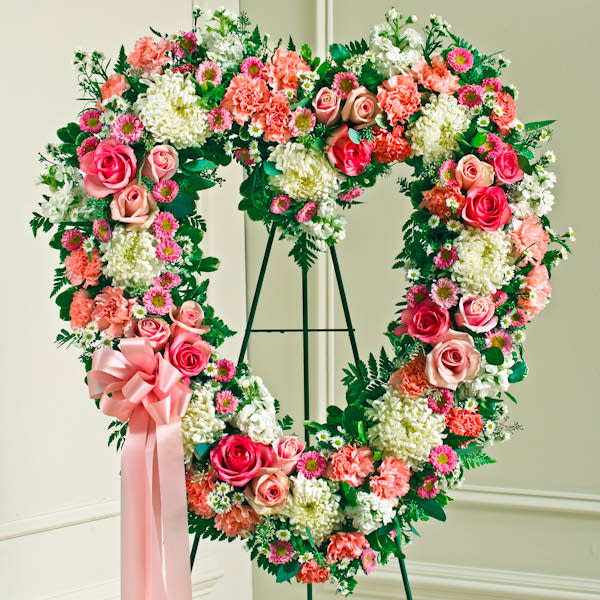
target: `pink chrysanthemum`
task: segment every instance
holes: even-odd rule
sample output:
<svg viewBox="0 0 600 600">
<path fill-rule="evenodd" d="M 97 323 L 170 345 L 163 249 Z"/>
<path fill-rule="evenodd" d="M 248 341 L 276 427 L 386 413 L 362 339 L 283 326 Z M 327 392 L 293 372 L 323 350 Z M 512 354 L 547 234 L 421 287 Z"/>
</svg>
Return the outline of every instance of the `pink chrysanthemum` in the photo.
<svg viewBox="0 0 600 600">
<path fill-rule="evenodd" d="M 503 86 L 501 82 L 498 78 L 487 78 L 483 80 L 481 85 L 484 92 L 501 93 L 503 89 Z"/>
<path fill-rule="evenodd" d="M 153 231 L 155 236 L 160 239 L 172 239 L 174 236 L 179 226 L 177 219 L 169 212 L 160 212 L 156 217 L 153 223 Z"/>
<path fill-rule="evenodd" d="M 374 551 L 370 547 L 365 549 L 362 553 L 360 558 L 363 569 L 366 574 L 370 574 L 375 570 L 376 562 L 376 557 Z"/>
<path fill-rule="evenodd" d="M 191 55 L 195 52 L 198 46 L 197 38 L 195 32 L 191 31 L 180 34 L 181 38 L 172 43 L 171 49 L 175 57 L 181 59 L 186 58 L 186 54 Z"/>
<path fill-rule="evenodd" d="M 443 308 L 449 309 L 458 303 L 458 297 L 459 289 L 456 283 L 448 278 L 442 278 L 432 285 L 431 290 L 431 300 Z"/>
<path fill-rule="evenodd" d="M 291 201 L 290 197 L 286 194 L 281 194 L 273 197 L 270 207 L 270 211 L 275 214 L 281 214 L 288 210 L 289 206 L 290 208 Z"/>
<path fill-rule="evenodd" d="M 512 352 L 513 340 L 509 333 L 505 330 L 494 330 L 486 333 L 486 347 L 497 347 L 502 351 L 503 355 L 508 356 Z"/>
<path fill-rule="evenodd" d="M 355 186 L 351 188 L 346 192 L 338 194 L 339 199 L 345 202 L 352 203 L 356 198 L 360 197 L 363 193 L 363 188 L 359 186 Z"/>
<path fill-rule="evenodd" d="M 441 180 L 443 186 L 453 185 L 457 185 L 456 176 L 456 172 L 457 162 L 450 160 L 446 160 L 448 161 L 443 162 L 439 169 L 438 174 Z"/>
<path fill-rule="evenodd" d="M 154 286 L 143 295 L 143 304 L 148 313 L 161 316 L 167 314 L 172 306 L 174 305 L 171 295 L 164 287 Z"/>
<path fill-rule="evenodd" d="M 295 550 L 291 542 L 279 540 L 270 544 L 270 553 L 268 560 L 273 564 L 284 564 L 291 561 L 293 558 Z"/>
<path fill-rule="evenodd" d="M 447 445 L 441 445 L 432 449 L 429 456 L 429 462 L 437 472 L 444 474 L 448 474 L 456 467 L 457 461 L 457 455 L 454 449 Z"/>
<path fill-rule="evenodd" d="M 97 133 L 101 131 L 102 127 L 102 123 L 100 119 L 101 113 L 99 110 L 91 109 L 84 112 L 80 117 L 79 124 L 81 131 L 89 133 Z"/>
<path fill-rule="evenodd" d="M 458 47 L 447 53 L 446 60 L 449 66 L 457 73 L 464 73 L 468 71 L 473 67 L 474 61 L 472 53 L 465 48 Z"/>
<path fill-rule="evenodd" d="M 216 411 L 220 414 L 233 414 L 236 410 L 239 403 L 238 399 L 234 397 L 230 391 L 221 391 L 216 394 L 215 405 Z"/>
<path fill-rule="evenodd" d="M 190 63 L 186 63 L 184 64 L 172 67 L 172 71 L 176 73 L 191 73 L 195 70 L 195 66 Z"/>
<path fill-rule="evenodd" d="M 170 290 L 180 285 L 182 281 L 180 276 L 175 273 L 167 271 L 158 276 L 154 279 L 154 285 L 159 286 L 166 290 Z"/>
<path fill-rule="evenodd" d="M 470 108 L 482 105 L 484 90 L 481 86 L 473 85 L 464 85 L 458 91 L 458 103 Z"/>
<path fill-rule="evenodd" d="M 216 367 L 216 372 L 214 376 L 214 379 L 222 383 L 229 382 L 235 376 L 236 370 L 234 363 L 229 360 L 225 359 L 220 359 L 217 363 Z"/>
<path fill-rule="evenodd" d="M 340 98 L 345 99 L 347 98 L 349 93 L 359 85 L 357 78 L 352 72 L 342 72 L 335 74 L 333 82 L 332 89 Z"/>
<path fill-rule="evenodd" d="M 517 308 L 510 316 L 511 322 L 511 327 L 516 328 L 520 328 L 526 325 L 528 319 L 526 313 L 521 309 Z"/>
<path fill-rule="evenodd" d="M 209 127 L 214 133 L 231 130 L 233 121 L 231 113 L 225 109 L 219 107 L 215 107 L 208 112 L 207 116 Z"/>
<path fill-rule="evenodd" d="M 407 304 L 409 309 L 414 309 L 421 303 L 426 300 L 430 298 L 428 287 L 422 284 L 413 286 L 408 290 L 406 294 Z"/>
<path fill-rule="evenodd" d="M 325 471 L 327 464 L 326 460 L 318 451 L 309 451 L 302 454 L 299 459 L 296 466 L 297 471 L 302 474 L 305 478 L 310 479 L 320 477 Z"/>
<path fill-rule="evenodd" d="M 111 135 L 119 142 L 123 144 L 131 144 L 139 141 L 144 133 L 144 127 L 142 121 L 135 115 L 128 113 L 116 119 L 111 126 Z"/>
<path fill-rule="evenodd" d="M 106 243 L 110 241 L 111 237 L 111 229 L 109 223 L 106 219 L 96 219 L 93 224 L 93 231 L 96 238 L 101 242 Z"/>
<path fill-rule="evenodd" d="M 220 67 L 215 63 L 211 61 L 203 61 L 196 70 L 195 75 L 196 80 L 201 84 L 209 82 L 213 84 L 216 87 L 222 82 L 222 73 Z"/>
<path fill-rule="evenodd" d="M 152 195 L 155 200 L 160 203 L 165 203 L 172 202 L 176 197 L 179 191 L 179 185 L 173 180 L 164 180 L 157 183 L 153 188 Z"/>
<path fill-rule="evenodd" d="M 299 107 L 290 115 L 290 123 L 289 125 L 292 135 L 296 137 L 310 133 L 314 128 L 316 121 L 316 116 L 310 109 Z"/>
<path fill-rule="evenodd" d="M 451 389 L 443 388 L 436 388 L 428 397 L 428 407 L 434 412 L 438 414 L 447 414 L 454 405 L 454 395 Z"/>
<path fill-rule="evenodd" d="M 252 166 L 256 164 L 254 160 L 252 159 L 248 148 L 236 148 L 233 153 L 237 161 L 241 164 L 248 166 Z"/>
<path fill-rule="evenodd" d="M 80 145 L 76 149 L 77 155 L 80 161 L 84 155 L 90 152 L 94 151 L 100 142 L 100 140 L 94 136 L 91 136 L 84 139 Z"/>
<path fill-rule="evenodd" d="M 431 474 L 424 478 L 423 484 L 418 488 L 417 493 L 420 498 L 425 499 L 431 499 L 437 496 L 440 492 L 440 488 L 436 485 L 439 479 L 435 474 Z"/>
<path fill-rule="evenodd" d="M 496 308 L 502 305 L 507 301 L 508 297 L 508 296 L 505 292 L 501 290 L 498 290 L 491 295 L 491 299 L 494 303 Z"/>
<path fill-rule="evenodd" d="M 61 243 L 62 247 L 69 251 L 78 250 L 82 245 L 86 237 L 82 232 L 77 229 L 73 229 L 64 232 L 61 238 Z"/>
<path fill-rule="evenodd" d="M 458 256 L 457 251 L 452 245 L 444 245 L 439 252 L 433 259 L 434 264 L 440 269 L 446 269 L 456 262 Z"/>
<path fill-rule="evenodd" d="M 504 145 L 500 137 L 495 134 L 488 133 L 487 138 L 484 144 L 477 148 L 478 153 L 486 155 L 487 160 L 493 160 L 498 157 L 502 153 Z"/>
<path fill-rule="evenodd" d="M 300 209 L 296 215 L 296 219 L 298 223 L 305 223 L 310 221 L 317 211 L 317 203 L 312 201 L 308 202 Z"/>
<path fill-rule="evenodd" d="M 180 258 L 182 251 L 181 247 L 173 240 L 167 239 L 162 240 L 156 249 L 156 256 L 161 260 L 168 263 L 175 262 Z"/>
<path fill-rule="evenodd" d="M 261 60 L 256 57 L 248 57 L 241 63 L 240 68 L 241 73 L 253 78 L 261 78 L 263 74 L 264 70 L 264 65 Z"/>
</svg>

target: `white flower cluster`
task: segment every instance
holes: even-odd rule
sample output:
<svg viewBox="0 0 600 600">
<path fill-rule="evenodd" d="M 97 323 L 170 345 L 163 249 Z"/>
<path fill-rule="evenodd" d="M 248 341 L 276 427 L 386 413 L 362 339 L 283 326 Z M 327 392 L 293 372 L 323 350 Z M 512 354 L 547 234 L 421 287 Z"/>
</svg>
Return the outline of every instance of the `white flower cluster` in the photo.
<svg viewBox="0 0 600 600">
<path fill-rule="evenodd" d="M 453 153 L 459 149 L 457 138 L 459 134 L 467 130 L 470 124 L 469 108 L 459 105 L 456 97 L 444 95 L 433 95 L 429 103 L 423 107 L 421 116 L 408 127 L 406 135 L 415 154 L 422 156 L 425 164 L 438 161 L 442 161 L 452 157 Z"/>
<path fill-rule="evenodd" d="M 320 203 L 317 212 L 317 217 L 308 222 L 303 224 L 299 224 L 299 228 L 313 236 L 317 248 L 322 251 L 326 250 L 329 244 L 333 244 L 343 240 L 346 236 L 345 227 L 348 221 L 344 216 L 337 214 L 337 204 L 332 200 L 327 200 Z"/>
<path fill-rule="evenodd" d="M 509 235 L 502 231 L 487 231 L 469 227 L 462 231 L 457 239 L 453 242 L 458 254 L 458 260 L 451 266 L 452 276 L 459 284 L 463 295 L 475 294 L 480 295 L 489 295 L 504 285 L 513 277 L 514 271 L 511 255 L 513 247 Z"/>
<path fill-rule="evenodd" d="M 202 40 L 202 45 L 207 49 L 207 57 L 218 64 L 224 71 L 236 69 L 242 61 L 244 54 L 244 42 L 241 36 L 230 30 L 236 15 L 231 11 L 221 9 L 206 11 L 207 23 L 207 27 L 203 29 Z"/>
<path fill-rule="evenodd" d="M 51 176 L 59 185 L 49 187 L 53 193 L 48 198 L 40 203 L 40 213 L 55 224 L 65 221 L 76 221 L 80 219 L 93 220 L 95 212 L 93 207 L 87 205 L 88 195 L 83 186 L 83 180 L 80 169 L 60 164 L 55 169 L 53 166 Z M 48 170 L 42 175 L 49 176 Z"/>
<path fill-rule="evenodd" d="M 157 240 L 152 234 L 146 231 L 127 231 L 125 226 L 120 225 L 115 227 L 110 241 L 99 246 L 103 262 L 102 270 L 105 275 L 113 280 L 113 285 L 123 287 L 139 287 L 151 285 L 155 277 L 159 275 L 164 263 L 156 255 Z"/>
<path fill-rule="evenodd" d="M 294 533 L 304 539 L 308 539 L 307 528 L 309 528 L 314 542 L 318 547 L 335 528 L 343 522 L 344 516 L 340 506 L 340 496 L 332 492 L 333 484 L 322 478 L 308 479 L 301 474 L 290 477 L 291 485 L 291 492 L 281 514 L 289 519 L 290 525 Z"/>
<path fill-rule="evenodd" d="M 533 214 L 539 216 L 543 216 L 551 211 L 554 203 L 554 197 L 553 190 L 556 180 L 556 175 L 542 168 L 536 169 L 531 175 L 525 175 L 522 180 L 509 191 L 509 201 L 512 212 L 516 217 L 521 219 Z"/>
<path fill-rule="evenodd" d="M 391 455 L 406 461 L 413 469 L 417 468 L 428 459 L 431 449 L 441 444 L 443 439 L 442 433 L 445 427 L 445 420 L 443 415 L 435 414 L 429 407 L 426 399 L 422 398 L 412 399 L 404 398 L 395 389 L 390 389 L 380 398 L 373 401 L 371 408 L 367 409 L 367 414 L 377 423 L 368 430 L 368 439 L 372 448 L 383 451 L 387 455 Z"/>
<path fill-rule="evenodd" d="M 153 76 L 146 92 L 140 96 L 136 102 L 135 107 L 144 126 L 154 137 L 156 142 L 170 142 L 178 149 L 202 145 L 211 133 L 208 123 L 207 111 L 199 105 L 193 81 L 182 74 L 166 70 L 165 74 Z"/>
<path fill-rule="evenodd" d="M 216 417 L 214 401 L 214 391 L 209 385 L 202 386 L 196 386 L 192 388 L 193 393 L 186 412 L 181 421 L 185 461 L 188 462 L 192 457 L 195 445 L 199 444 L 216 442 L 225 427 L 225 423 Z"/>
<path fill-rule="evenodd" d="M 221 514 L 229 511 L 232 507 L 232 499 L 231 494 L 235 491 L 231 484 L 221 481 L 216 486 L 207 496 L 207 505 L 218 514 Z"/>
<path fill-rule="evenodd" d="M 515 364 L 512 356 L 506 356 L 502 365 L 498 366 L 488 364 L 484 356 L 482 356 L 479 374 L 473 380 L 464 382 L 458 387 L 458 394 L 459 398 L 464 399 L 475 397 L 482 398 L 489 397 L 496 398 L 503 392 L 507 391 L 510 385 L 508 379 L 512 371 L 511 367 Z"/>
<path fill-rule="evenodd" d="M 357 494 L 357 502 L 355 506 L 347 506 L 345 510 L 346 515 L 352 520 L 353 527 L 364 534 L 368 534 L 374 531 L 380 527 L 392 521 L 396 512 L 394 503 L 392 500 L 381 498 L 371 493 L 360 491 Z"/>
<path fill-rule="evenodd" d="M 403 31 L 404 37 L 402 41 L 402 47 L 397 47 L 390 38 L 393 34 L 391 27 L 387 24 L 376 25 L 372 30 L 370 36 L 370 52 L 368 56 L 372 61 L 375 67 L 382 76 L 387 78 L 399 74 L 407 74 L 422 53 L 420 49 L 423 40 L 420 34 L 412 28 L 408 28 Z"/>
</svg>

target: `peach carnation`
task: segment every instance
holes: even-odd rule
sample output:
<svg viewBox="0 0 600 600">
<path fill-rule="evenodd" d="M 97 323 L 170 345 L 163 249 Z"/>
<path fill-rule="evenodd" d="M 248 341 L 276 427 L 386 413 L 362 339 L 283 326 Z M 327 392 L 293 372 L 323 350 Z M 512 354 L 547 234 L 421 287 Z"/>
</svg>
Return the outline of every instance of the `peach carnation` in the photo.
<svg viewBox="0 0 600 600">
<path fill-rule="evenodd" d="M 325 472 L 325 476 L 334 481 L 343 481 L 354 487 L 361 485 L 365 479 L 374 470 L 372 451 L 367 446 L 358 447 L 354 444 L 349 444 L 331 456 L 330 462 L 327 467 Z"/>
<path fill-rule="evenodd" d="M 83 285 L 84 288 L 97 285 L 102 272 L 101 265 L 100 255 L 97 249 L 93 248 L 90 253 L 91 259 L 88 257 L 88 253 L 83 248 L 79 248 L 68 255 L 64 260 L 67 278 L 73 286 L 78 286 Z"/>
<path fill-rule="evenodd" d="M 274 91 L 289 90 L 296 91 L 298 86 L 297 77 L 299 73 L 310 71 L 310 67 L 296 52 L 288 50 L 284 50 L 280 48 L 275 53 L 273 57 L 267 62 L 265 66 L 268 82 Z"/>
<path fill-rule="evenodd" d="M 107 286 L 102 291 L 95 299 L 95 307 L 92 313 L 92 319 L 98 326 L 99 330 L 104 331 L 111 337 L 121 337 L 131 326 L 132 313 L 133 309 L 136 305 L 135 299 L 126 299 L 121 288 Z"/>
<path fill-rule="evenodd" d="M 549 234 L 543 228 L 538 217 L 532 215 L 525 218 L 510 235 L 519 255 L 526 250 L 529 252 L 523 258 L 519 264 L 540 264 L 546 252 L 547 246 L 550 240 Z M 520 222 L 515 221 L 515 224 Z"/>
<path fill-rule="evenodd" d="M 403 395 L 409 398 L 417 398 L 425 396 L 430 387 L 430 384 L 425 374 L 425 356 L 421 353 L 411 361 L 405 364 L 397 371 L 392 374 L 388 383 L 390 386 L 394 387 Z"/>
<path fill-rule="evenodd" d="M 460 214 L 466 200 L 459 190 L 456 186 L 435 186 L 434 189 L 423 192 L 423 200 L 419 208 L 426 208 L 432 215 L 437 215 L 440 219 L 445 220 L 453 214 Z M 455 205 L 453 209 L 449 208 L 448 203 Z"/>
<path fill-rule="evenodd" d="M 291 137 L 291 132 L 289 128 L 290 113 L 289 102 L 286 95 L 281 91 L 272 95 L 266 103 L 264 104 L 260 113 L 253 117 L 252 122 L 258 124 L 264 132 L 263 140 L 268 142 L 270 141 L 282 144 L 286 143 Z"/>
<path fill-rule="evenodd" d="M 446 425 L 451 432 L 456 435 L 477 438 L 483 429 L 483 422 L 480 414 L 467 410 L 463 410 L 452 408 L 446 416 Z"/>
<path fill-rule="evenodd" d="M 363 550 L 370 547 L 369 543 L 363 533 L 353 532 L 341 532 L 330 536 L 330 542 L 327 548 L 327 557 L 330 562 L 337 562 L 343 559 L 347 559 L 352 560 L 358 558 L 362 554 Z"/>
<path fill-rule="evenodd" d="M 94 301 L 86 290 L 76 290 L 70 305 L 69 314 L 71 321 L 71 327 L 73 330 L 82 328 L 88 325 L 92 319 L 91 315 L 94 307 Z"/>
<path fill-rule="evenodd" d="M 385 111 L 390 124 L 395 125 L 402 123 L 415 112 L 417 111 L 420 105 L 420 96 L 417 85 L 413 78 L 409 76 L 394 75 L 378 87 L 377 97 L 379 105 L 383 111 Z"/>
<path fill-rule="evenodd" d="M 411 156 L 412 152 L 411 148 L 407 140 L 403 136 L 403 127 L 397 126 L 391 131 L 378 127 L 374 128 L 373 149 L 373 158 L 378 162 L 387 164 L 402 161 Z"/>
<path fill-rule="evenodd" d="M 221 107 L 231 113 L 237 124 L 242 125 L 250 119 L 255 113 L 260 112 L 269 100 L 270 96 L 269 90 L 265 81 L 259 78 L 255 78 L 248 75 L 241 74 L 233 77 L 221 102 Z"/>
<path fill-rule="evenodd" d="M 502 92 L 497 95 L 496 100 L 502 111 L 502 115 L 491 114 L 491 119 L 498 127 L 500 134 L 504 136 L 508 135 L 513 124 L 517 119 L 517 106 L 512 96 L 506 92 Z"/>
<path fill-rule="evenodd" d="M 210 492 L 215 488 L 216 472 L 211 468 L 209 472 L 204 476 L 200 478 L 196 477 L 193 471 L 186 472 L 186 487 L 188 506 L 198 515 L 203 518 L 208 519 L 214 517 L 216 513 L 208 504 L 207 499 Z"/>
<path fill-rule="evenodd" d="M 128 90 L 130 87 L 126 77 L 122 74 L 112 74 L 100 88 L 102 101 L 106 100 L 115 96 L 122 96 L 124 92 Z"/>
<path fill-rule="evenodd" d="M 227 512 L 216 515 L 214 520 L 215 528 L 222 532 L 228 537 L 244 536 L 255 528 L 259 520 L 258 516 L 252 508 L 238 504 L 233 506 L 233 508 Z"/>
<path fill-rule="evenodd" d="M 400 459 L 391 456 L 384 459 L 378 468 L 379 475 L 371 477 L 369 481 L 372 493 L 381 498 L 391 500 L 395 500 L 407 494 L 410 488 L 409 481 L 411 476 L 411 472 L 407 463 Z"/>
<path fill-rule="evenodd" d="M 299 582 L 307 584 L 318 583 L 323 583 L 328 580 L 330 572 L 329 567 L 321 567 L 316 560 L 312 559 L 302 564 L 296 575 L 296 578 Z"/>
<path fill-rule="evenodd" d="M 532 268 L 526 279 L 524 293 L 519 298 L 518 304 L 524 311 L 529 319 L 531 319 L 544 309 L 548 298 L 550 297 L 552 289 L 549 280 L 549 274 L 546 266 L 542 264 Z"/>
<path fill-rule="evenodd" d="M 413 66 L 411 71 L 412 75 L 416 78 L 419 84 L 426 88 L 443 94 L 450 95 L 457 91 L 460 88 L 458 76 L 451 73 L 447 67 L 444 58 L 438 55 L 431 58 L 431 67 L 422 55 Z"/>
<path fill-rule="evenodd" d="M 166 54 L 171 48 L 171 43 L 167 40 L 161 38 L 156 44 L 152 37 L 148 36 L 140 38 L 135 42 L 134 49 L 127 58 L 128 64 L 140 71 L 144 77 L 162 73 L 162 67 L 168 62 L 168 58 Z"/>
</svg>

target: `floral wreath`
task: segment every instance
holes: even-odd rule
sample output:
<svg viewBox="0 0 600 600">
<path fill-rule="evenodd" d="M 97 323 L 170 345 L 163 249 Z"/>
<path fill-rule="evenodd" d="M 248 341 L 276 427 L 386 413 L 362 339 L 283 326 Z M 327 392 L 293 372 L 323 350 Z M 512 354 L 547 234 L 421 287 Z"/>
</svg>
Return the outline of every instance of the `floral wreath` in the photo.
<svg viewBox="0 0 600 600">
<path fill-rule="evenodd" d="M 71 329 L 61 329 L 56 342 L 79 346 L 90 392 L 102 411 L 114 417 L 108 442 L 124 448 L 123 478 L 129 480 L 128 498 L 144 499 L 148 485 L 159 484 L 162 506 L 187 506 L 189 531 L 213 539 L 243 539 L 254 560 L 281 581 L 334 582 L 341 593 L 353 591 L 358 571 L 371 572 L 416 534 L 415 523 L 431 517 L 442 520 L 450 491 L 469 469 L 494 461 L 484 452 L 486 444 L 508 438 L 517 425 L 508 421 L 505 398 L 516 401 L 507 388 L 527 375 L 523 354 L 526 324 L 548 304 L 552 268 L 567 255 L 573 234 L 555 235 L 548 221 L 556 176 L 545 168 L 555 159 L 550 151 L 537 158 L 533 150 L 551 137 L 551 120 L 524 124 L 517 119 L 516 89 L 499 80 L 507 58 L 483 54 L 452 32 L 445 21 L 432 15 L 422 35 L 409 26 L 416 21 L 391 9 L 366 40 L 331 45 L 326 61 L 312 56 L 309 46 L 270 49 L 257 28 L 251 29 L 247 17 L 220 10 L 195 15 L 192 31 L 139 39 L 129 54 L 122 47 L 113 69 L 100 53 L 75 52 L 75 64 L 88 108 L 57 133 L 62 143 L 46 147 L 41 182 L 50 188 L 31 222 L 33 232 L 56 230 L 49 244 L 61 254 L 51 294 Z M 404 268 L 411 284 L 386 335 L 392 347 L 346 368 L 347 408 L 329 407 L 326 423 L 304 423 L 313 438 L 311 445 L 286 432 L 293 426 L 290 417 L 277 418 L 278 403 L 246 363 L 236 365 L 216 352 L 222 341 L 233 333 L 206 302 L 208 279 L 199 275 L 216 269 L 219 262 L 199 249 L 206 225 L 196 209 L 197 192 L 221 182 L 215 170 L 233 159 L 246 169 L 239 208 L 292 240 L 291 256 L 305 270 L 319 251 L 345 238 L 343 211 L 396 162 L 404 161 L 414 169 L 413 178 L 398 181 L 415 210 L 404 226 L 404 246 L 393 268 Z M 167 558 L 165 589 L 182 585 L 185 598 L 187 583 L 169 584 L 170 574 L 190 573 L 188 561 Z M 140 435 L 159 467 L 139 462 Z M 147 475 L 137 482 L 136 467 Z"/>
</svg>

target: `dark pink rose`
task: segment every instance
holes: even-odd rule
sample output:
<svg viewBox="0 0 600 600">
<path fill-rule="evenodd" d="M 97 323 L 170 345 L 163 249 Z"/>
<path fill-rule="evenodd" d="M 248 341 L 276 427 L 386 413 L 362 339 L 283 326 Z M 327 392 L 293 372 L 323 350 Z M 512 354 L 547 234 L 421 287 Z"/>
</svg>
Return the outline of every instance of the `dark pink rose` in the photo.
<svg viewBox="0 0 600 600">
<path fill-rule="evenodd" d="M 462 211 L 462 217 L 465 222 L 473 226 L 478 227 L 486 231 L 496 231 L 502 228 L 508 221 L 512 213 L 507 201 L 505 193 L 502 188 L 495 186 L 488 187 L 474 187 L 470 189 L 467 195 L 465 204 Z"/>
<path fill-rule="evenodd" d="M 349 129 L 347 125 L 342 125 L 334 131 L 327 141 L 328 147 L 327 154 L 332 164 L 345 174 L 351 176 L 355 176 L 363 172 L 365 167 L 371 162 L 372 144 L 365 140 L 361 140 L 358 144 L 351 141 L 348 132 Z"/>
<path fill-rule="evenodd" d="M 277 440 L 272 444 L 274 455 L 273 466 L 279 468 L 286 474 L 290 474 L 294 469 L 306 445 L 304 441 L 296 437 L 291 436 L 281 438 Z"/>
<path fill-rule="evenodd" d="M 341 98 L 331 90 L 328 88 L 321 88 L 312 102 L 315 110 L 316 119 L 320 123 L 330 126 L 334 125 L 339 121 L 341 112 Z"/>
<path fill-rule="evenodd" d="M 500 155 L 492 161 L 496 176 L 497 181 L 504 184 L 512 184 L 519 181 L 524 177 L 524 173 L 518 165 L 518 157 L 511 144 L 505 143 L 502 151 Z"/>
<path fill-rule="evenodd" d="M 221 439 L 215 448 L 210 451 L 210 459 L 221 480 L 229 483 L 237 487 L 243 487 L 249 483 L 263 466 L 263 445 L 254 442 L 249 438 L 245 436 L 234 434 Z"/>
<path fill-rule="evenodd" d="M 279 468 L 266 468 L 262 467 L 256 474 L 248 486 L 245 488 L 244 493 L 247 501 L 257 514 L 262 515 L 279 513 L 284 506 L 288 495 L 289 487 L 289 479 Z"/>
<path fill-rule="evenodd" d="M 458 326 L 467 328 L 477 333 L 481 333 L 489 331 L 495 327 L 499 319 L 495 314 L 495 304 L 491 299 L 477 296 L 465 296 L 460 299 L 459 303 L 458 310 L 455 316 L 455 321 Z"/>
<path fill-rule="evenodd" d="M 176 335 L 165 351 L 165 357 L 186 377 L 196 376 L 205 369 L 212 351 L 209 343 L 205 341 L 199 336 L 186 330 Z"/>
<path fill-rule="evenodd" d="M 177 171 L 179 164 L 178 155 L 176 149 L 169 145 L 156 145 L 146 156 L 142 172 L 143 176 L 149 178 L 155 183 L 166 179 L 170 179 Z"/>
<path fill-rule="evenodd" d="M 403 323 L 394 330 L 394 335 L 399 335 L 407 333 L 411 336 L 429 344 L 434 344 L 443 336 L 448 332 L 450 325 L 450 317 L 448 311 L 429 300 L 425 300 L 418 305 L 413 309 L 405 309 L 402 313 L 401 318 Z"/>
<path fill-rule="evenodd" d="M 155 351 L 159 351 L 164 348 L 169 338 L 169 324 L 162 318 L 153 317 L 151 318 L 144 318 L 134 323 L 132 332 L 134 336 L 143 337 L 149 340 L 152 347 Z"/>
</svg>

